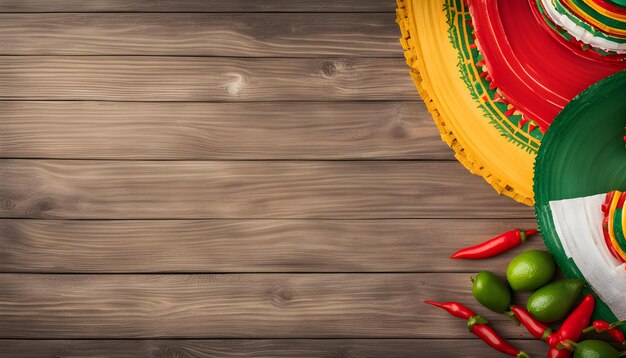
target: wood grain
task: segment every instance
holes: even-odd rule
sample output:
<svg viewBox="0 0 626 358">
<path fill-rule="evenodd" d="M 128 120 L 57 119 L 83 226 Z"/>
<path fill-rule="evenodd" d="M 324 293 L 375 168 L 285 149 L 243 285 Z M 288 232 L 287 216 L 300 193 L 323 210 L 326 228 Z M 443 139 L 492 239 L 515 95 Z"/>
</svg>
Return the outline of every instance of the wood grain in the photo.
<svg viewBox="0 0 626 358">
<path fill-rule="evenodd" d="M 164 55 L 189 56 L 288 57 L 358 56 L 365 57 L 403 57 L 399 41 L 400 33 L 395 22 L 395 13 L 373 14 L 310 14 L 292 13 L 252 14 L 147 13 L 116 13 L 96 14 L 0 14 L 0 55 Z"/>
<path fill-rule="evenodd" d="M 422 220 L 203 220 L 127 221 L 0 220 L 0 272 L 118 272 L 122 273 L 143 272 L 473 272 L 485 267 L 485 263 L 468 260 L 448 260 L 449 255 L 461 247 L 470 246 L 514 227 L 529 228 L 537 226 L 535 220 Z M 489 266 L 504 267 L 520 250 L 513 251 L 489 260 Z M 533 237 L 524 245 L 524 249 L 540 249 L 544 247 L 540 237 Z"/>
<path fill-rule="evenodd" d="M 403 59 L 397 58 L 272 59 L 210 58 L 176 57 L 138 57 L 130 56 L 118 57 L 98 56 L 94 57 L 2 56 L 0 60 L 0 99 L 70 100 L 169 101 L 292 101 L 300 100 L 317 101 L 368 100 L 417 100 L 416 92 Z"/>
<path fill-rule="evenodd" d="M 255 1 L 243 0 L 155 0 L 100 0 L 96 1 L 68 0 L 59 1 L 53 0 L 0 0 L 0 12 L 123 12 L 127 11 L 134 12 L 395 12 L 395 1 L 367 0 L 352 1 L 348 0 L 259 0 Z"/>
<path fill-rule="evenodd" d="M 471 295 L 471 283 L 467 274 L 427 274 L 257 274 L 217 275 L 65 275 L 0 274 L 0 336 L 6 338 L 123 338 L 151 337 L 222 338 L 441 338 L 444 331 L 446 338 L 467 338 L 474 337 L 465 328 L 465 323 L 441 310 L 423 303 L 424 299 L 445 300 L 455 299 L 478 309 L 502 335 L 511 338 L 530 338 L 524 328 L 513 324 L 509 317 L 480 310 Z M 526 296 L 517 299 L 522 303 Z"/>
<path fill-rule="evenodd" d="M 113 159 L 302 159 L 453 159 L 452 152 L 441 140 L 438 130 L 421 102 L 356 102 L 242 103 L 216 103 L 80 102 L 40 102 L 0 101 L 0 157 L 20 158 Z"/>
<path fill-rule="evenodd" d="M 0 0 L 0 159 L 0 210 L 0 356 L 12 357 L 392 357 L 497 357 L 496 353 L 466 331 L 464 323 L 422 302 L 425 298 L 462 301 L 486 315 L 498 331 L 536 356 L 545 354 L 545 348 L 504 317 L 482 310 L 470 295 L 468 273 L 486 269 L 501 273 L 513 252 L 483 263 L 446 260 L 452 251 L 514 227 L 534 227 L 533 210 L 496 195 L 488 185 L 453 162 L 416 93 L 398 44 L 393 1 L 244 0 L 102 0 L 96 1 Z M 543 247 L 538 237 L 525 248 Z"/>
<path fill-rule="evenodd" d="M 455 162 L 381 162 L 361 161 L 323 162 L 252 162 L 178 161 L 172 162 L 141 161 L 0 160 L 0 217 L 109 219 L 210 218 L 329 218 L 333 219 L 392 218 L 534 218 L 532 209 L 497 195 L 481 178 L 469 176 L 461 165 Z"/>
<path fill-rule="evenodd" d="M 474 339 L 439 339 L 435 340 L 413 339 L 348 339 L 312 340 L 300 339 L 278 340 L 242 340 L 235 340 L 61 340 L 26 341 L 22 340 L 0 340 L 0 350 L 9 356 L 17 356 L 24 357 L 24 352 L 28 352 L 30 358 L 68 358 L 77 356 L 121 358 L 151 357 L 155 358 L 172 357 L 213 357 L 217 358 L 240 357 L 271 358 L 285 357 L 320 358 L 340 357 L 345 358 L 362 358 L 449 357 L 459 356 L 460 351 L 465 358 L 501 358 L 503 354 L 490 349 L 481 342 Z M 545 356 L 547 351 L 545 343 L 534 340 L 511 340 L 510 343 L 533 356 Z"/>
</svg>

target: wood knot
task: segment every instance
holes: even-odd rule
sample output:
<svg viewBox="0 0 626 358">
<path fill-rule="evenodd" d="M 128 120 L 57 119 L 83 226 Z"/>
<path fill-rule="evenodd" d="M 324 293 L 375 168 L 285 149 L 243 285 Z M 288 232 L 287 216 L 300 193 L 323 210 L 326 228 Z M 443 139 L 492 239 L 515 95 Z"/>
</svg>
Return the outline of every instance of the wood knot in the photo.
<svg viewBox="0 0 626 358">
<path fill-rule="evenodd" d="M 227 92 L 232 95 L 239 95 L 240 91 L 245 87 L 247 82 L 245 76 L 241 74 L 237 73 L 227 73 L 226 75 L 230 77 L 234 77 L 234 79 L 227 84 L 226 87 Z"/>
<path fill-rule="evenodd" d="M 401 126 L 395 126 L 392 131 L 392 134 L 393 138 L 400 139 L 407 137 L 407 133 L 405 129 Z"/>
<path fill-rule="evenodd" d="M 283 288 L 276 288 L 278 289 L 273 289 L 268 292 L 271 298 L 271 301 L 273 305 L 278 306 L 284 306 L 294 298 L 294 296 L 292 292 Z"/>
<path fill-rule="evenodd" d="M 10 199 L 6 199 L 3 204 L 4 204 L 5 209 L 9 210 L 13 210 L 16 206 L 17 205 L 15 201 L 16 200 Z"/>
<path fill-rule="evenodd" d="M 46 212 L 52 210 L 54 207 L 54 203 L 52 200 L 48 199 L 44 199 L 44 200 L 39 201 L 36 205 L 37 210 L 40 212 Z"/>
<path fill-rule="evenodd" d="M 337 72 L 337 66 L 332 62 L 325 62 L 323 63 L 322 64 L 322 76 L 325 77 L 330 77 L 334 76 Z"/>
<path fill-rule="evenodd" d="M 33 217 L 40 217 L 45 216 L 46 213 L 54 209 L 55 205 L 54 201 L 48 198 L 44 198 L 35 202 L 30 207 L 26 214 Z"/>
<path fill-rule="evenodd" d="M 292 293 L 289 291 L 283 289 L 279 289 L 276 293 L 278 297 L 279 297 L 284 301 L 291 301 L 293 298 L 293 293 Z"/>
<path fill-rule="evenodd" d="M 349 67 L 348 63 L 344 60 L 328 60 L 321 63 L 320 67 L 319 76 L 325 79 L 331 79 L 340 75 Z"/>
</svg>

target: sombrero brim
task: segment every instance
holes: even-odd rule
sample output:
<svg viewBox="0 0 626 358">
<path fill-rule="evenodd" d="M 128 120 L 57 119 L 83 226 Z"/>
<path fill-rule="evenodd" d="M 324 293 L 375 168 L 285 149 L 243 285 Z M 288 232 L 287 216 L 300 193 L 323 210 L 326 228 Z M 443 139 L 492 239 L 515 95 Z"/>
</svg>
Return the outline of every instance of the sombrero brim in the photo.
<svg viewBox="0 0 626 358">
<path fill-rule="evenodd" d="M 535 152 L 539 145 L 538 138 L 531 136 L 510 121 L 503 113 L 507 105 L 492 99 L 488 83 L 480 82 L 481 77 L 474 63 L 479 61 L 477 50 L 470 48 L 472 40 L 471 29 L 467 25 L 469 10 L 462 0 L 452 1 L 444 11 L 444 2 L 439 0 L 428 0 L 412 1 L 398 0 L 397 19 L 402 32 L 401 43 L 416 86 L 440 131 L 442 139 L 454 150 L 456 157 L 470 172 L 482 176 L 499 192 L 527 205 L 532 205 L 532 166 Z"/>
<path fill-rule="evenodd" d="M 566 276 L 587 280 L 574 260 L 566 251 L 557 231 L 557 225 L 563 225 L 555 222 L 550 202 L 566 199 L 586 197 L 617 190 L 626 190 L 626 150 L 623 139 L 626 122 L 626 102 L 623 97 L 626 92 L 626 70 L 607 78 L 593 85 L 572 100 L 556 118 L 544 137 L 538 153 L 535 168 L 535 181 L 534 188 L 536 201 L 535 208 L 538 224 L 547 247 Z M 596 309 L 596 317 L 610 321 L 616 320 L 616 316 L 606 304 L 599 299 Z M 589 218 L 600 215 L 599 205 L 594 212 L 590 207 L 589 213 L 582 216 Z M 589 282 L 592 287 L 594 282 Z"/>
<path fill-rule="evenodd" d="M 398 0 L 398 22 L 402 31 L 401 43 L 416 86 L 440 130 L 442 138 L 455 152 L 458 160 L 473 173 L 483 176 L 497 191 L 527 205 L 532 205 L 534 198 L 532 183 L 534 157 L 544 133 L 553 118 L 571 98 L 595 81 L 626 67 L 626 63 L 603 61 L 595 56 L 576 51 L 551 35 L 537 23 L 528 0 L 508 0 L 505 12 L 492 5 L 498 1 L 473 0 L 469 2 L 477 18 L 471 18 L 470 7 L 462 0 Z M 535 23 L 531 27 L 543 36 L 540 46 L 548 46 L 548 50 L 539 48 L 532 36 L 518 36 L 525 31 L 518 26 L 527 22 Z M 525 6 L 524 19 L 517 13 Z M 510 28 L 512 22 L 519 28 L 514 31 Z M 547 57 L 546 53 L 551 54 L 558 53 L 557 57 Z"/>
</svg>

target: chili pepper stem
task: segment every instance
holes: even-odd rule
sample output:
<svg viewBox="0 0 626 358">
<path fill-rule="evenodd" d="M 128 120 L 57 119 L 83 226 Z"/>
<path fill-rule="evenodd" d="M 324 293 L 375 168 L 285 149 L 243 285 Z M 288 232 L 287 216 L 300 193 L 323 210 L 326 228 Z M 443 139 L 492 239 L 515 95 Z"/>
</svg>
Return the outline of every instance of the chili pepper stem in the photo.
<svg viewBox="0 0 626 358">
<path fill-rule="evenodd" d="M 497 350 L 510 356 L 515 356 L 521 358 L 529 358 L 526 354 L 517 348 L 511 345 L 494 330 L 488 324 L 487 320 L 470 309 L 463 305 L 457 302 L 437 302 L 429 300 L 425 300 L 424 302 L 441 308 L 445 310 L 453 316 L 467 320 L 467 327 L 470 331 L 470 332 L 478 337 L 484 342 L 496 350 Z"/>
<path fill-rule="evenodd" d="M 521 238 L 522 242 L 526 241 L 527 238 L 539 232 L 540 231 L 536 229 L 533 229 L 529 230 L 521 231 Z"/>
<path fill-rule="evenodd" d="M 626 323 L 626 320 L 621 320 L 623 321 L 618 321 L 610 324 L 606 330 L 615 328 Z M 596 329 L 594 325 L 590 325 L 582 330 L 583 333 L 587 333 L 595 331 Z"/>
<path fill-rule="evenodd" d="M 476 325 L 484 325 L 488 324 L 488 321 L 483 317 L 479 315 L 474 315 L 476 316 L 472 316 L 467 322 L 467 327 L 470 332 L 471 332 L 473 327 Z"/>
<path fill-rule="evenodd" d="M 570 351 L 575 351 L 577 347 L 577 343 L 576 343 L 571 340 L 566 339 L 559 344 L 558 344 L 556 348 L 559 349 L 566 349 Z"/>
<path fill-rule="evenodd" d="M 515 315 L 511 310 L 508 310 L 503 312 L 504 315 L 512 319 L 517 326 L 521 325 L 520 324 L 520 322 Z"/>
<path fill-rule="evenodd" d="M 618 321 L 610 324 L 609 329 L 615 328 L 625 323 L 626 323 L 626 320 L 620 320 L 622 321 Z"/>
<path fill-rule="evenodd" d="M 550 346 L 551 342 L 553 336 L 554 337 L 552 329 L 548 327 L 544 332 L 541 338 L 541 340 L 549 344 Z"/>
</svg>

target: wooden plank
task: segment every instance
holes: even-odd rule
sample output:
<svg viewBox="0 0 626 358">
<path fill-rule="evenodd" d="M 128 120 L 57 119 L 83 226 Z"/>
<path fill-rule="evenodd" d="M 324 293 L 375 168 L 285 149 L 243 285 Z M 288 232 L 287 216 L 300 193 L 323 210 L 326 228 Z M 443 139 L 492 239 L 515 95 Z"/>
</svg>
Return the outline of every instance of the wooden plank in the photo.
<svg viewBox="0 0 626 358">
<path fill-rule="evenodd" d="M 422 102 L 356 102 L 238 103 L 213 103 L 89 102 L 56 102 L 0 101 L 0 156 L 15 158 L 119 159 L 308 159 L 453 159 L 452 152 L 441 140 L 439 133 Z"/>
<path fill-rule="evenodd" d="M 112 57 L 102 56 L 90 57 L 2 56 L 0 60 L 0 99 L 68 100 L 171 101 L 288 101 L 305 100 L 309 101 L 374 100 L 417 100 L 417 95 L 404 61 L 399 58 L 267 59 L 168 57 Z"/>
<path fill-rule="evenodd" d="M 266 0 L 260 1 L 238 0 L 161 0 L 157 1 L 149 0 L 100 0 L 96 1 L 68 0 L 61 1 L 51 0 L 0 0 L 0 12 L 148 12 L 394 12 L 396 4 L 391 1 L 369 0 L 352 1 L 348 0 Z"/>
<path fill-rule="evenodd" d="M 216 162 L 196 161 L 86 161 L 58 160 L 0 160 L 0 217 L 111 219 L 238 218 L 328 218 L 332 219 L 393 218 L 533 218 L 533 210 L 507 198 L 499 196 L 479 177 L 471 176 L 457 162 L 361 161 L 321 162 L 257 161 Z"/>
<path fill-rule="evenodd" d="M 515 227 L 529 228 L 537 226 L 535 220 L 253 220 L 77 221 L 54 220 L 0 220 L 0 272 L 90 272 L 113 273 L 154 272 L 474 272 L 485 267 L 485 263 L 468 260 L 448 261 L 448 256 L 459 248 L 472 245 Z M 520 250 L 513 251 L 489 260 L 489 266 L 504 267 Z M 544 249 L 541 237 L 534 237 L 524 245 L 524 249 Z"/>
<path fill-rule="evenodd" d="M 342 339 L 314 340 L 308 339 L 270 340 L 235 340 L 36 340 L 0 340 L 0 350 L 11 357 L 23 356 L 26 351 L 29 358 L 67 358 L 79 356 L 121 358 L 152 357 L 156 358 L 169 357 L 214 357 L 218 358 L 237 357 L 275 358 L 284 357 L 320 358 L 324 357 L 361 358 L 373 357 L 399 358 L 412 357 L 456 357 L 462 352 L 462 357 L 501 358 L 503 354 L 489 348 L 477 339 Z M 510 340 L 511 344 L 522 349 L 532 356 L 545 356 L 547 351 L 545 343 L 534 340 Z"/>
<path fill-rule="evenodd" d="M 393 13 L 373 14 L 304 14 L 298 13 L 246 14 L 151 13 L 118 13 L 96 14 L 73 13 L 69 14 L 0 14 L 0 55 L 127 55 L 226 56 L 253 57 L 308 57 L 333 56 L 392 57 L 403 58 L 403 53 L 399 41 L 400 34 Z"/>
<path fill-rule="evenodd" d="M 471 284 L 468 274 L 255 274 L 209 275 L 110 275 L 0 274 L 0 338 L 135 338 L 139 337 L 186 338 L 403 338 L 466 338 L 473 337 L 460 320 L 439 309 L 422 303 L 426 299 L 462 301 L 483 313 L 494 328 L 508 338 L 530 338 L 525 329 L 514 324 L 508 317 L 481 309 L 471 296 Z M 516 298 L 523 303 L 526 296 Z"/>
</svg>

